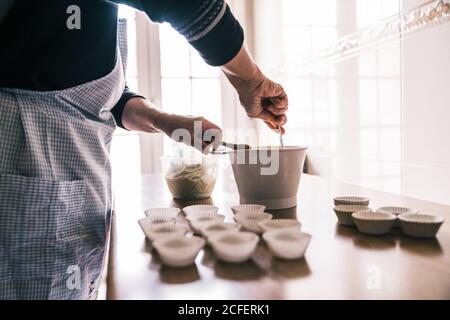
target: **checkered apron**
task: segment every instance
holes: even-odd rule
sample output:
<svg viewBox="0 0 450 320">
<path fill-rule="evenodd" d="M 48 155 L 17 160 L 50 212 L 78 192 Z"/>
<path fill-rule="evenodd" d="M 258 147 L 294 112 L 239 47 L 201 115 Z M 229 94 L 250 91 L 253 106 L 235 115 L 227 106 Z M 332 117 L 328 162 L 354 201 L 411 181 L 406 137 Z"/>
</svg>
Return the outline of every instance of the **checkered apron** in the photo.
<svg viewBox="0 0 450 320">
<path fill-rule="evenodd" d="M 121 59 L 126 57 L 125 21 L 118 21 L 118 46 L 116 64 L 111 73 L 100 79 L 61 91 L 43 92 L 0 88 L 0 299 L 87 299 L 95 297 L 103 265 L 110 225 L 111 197 L 109 150 L 116 124 L 110 111 L 120 98 L 124 88 L 124 64 Z"/>
</svg>

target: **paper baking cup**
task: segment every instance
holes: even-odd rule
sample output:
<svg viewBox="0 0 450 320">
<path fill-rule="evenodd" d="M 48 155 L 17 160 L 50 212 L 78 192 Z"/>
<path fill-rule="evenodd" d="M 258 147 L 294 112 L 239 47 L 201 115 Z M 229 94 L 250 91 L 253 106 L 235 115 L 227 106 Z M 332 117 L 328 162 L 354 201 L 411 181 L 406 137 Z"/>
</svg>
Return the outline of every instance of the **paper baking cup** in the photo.
<svg viewBox="0 0 450 320">
<path fill-rule="evenodd" d="M 263 232 L 265 232 L 270 230 L 285 229 L 290 228 L 299 230 L 300 228 L 300 224 L 297 220 L 293 219 L 274 219 L 272 220 L 267 220 L 259 222 L 259 226 L 262 228 Z"/>
<path fill-rule="evenodd" d="M 365 197 L 355 196 L 341 196 L 339 197 L 335 197 L 334 200 L 334 204 L 335 206 L 342 205 L 359 205 L 368 206 L 370 201 L 369 198 Z"/>
<path fill-rule="evenodd" d="M 201 235 L 202 235 L 208 239 L 213 236 L 217 235 L 224 232 L 237 232 L 243 227 L 239 224 L 234 223 L 216 222 L 209 222 L 204 225 L 200 230 Z"/>
<path fill-rule="evenodd" d="M 353 213 L 357 211 L 366 210 L 368 209 L 368 207 L 363 205 L 338 205 L 333 208 L 334 211 L 338 219 L 338 223 L 342 225 L 351 226 L 355 226 L 352 216 Z"/>
<path fill-rule="evenodd" d="M 372 235 L 382 235 L 388 233 L 392 228 L 397 219 L 395 215 L 390 213 L 378 212 L 373 211 L 369 210 L 362 210 L 364 211 L 359 211 L 352 214 L 352 217 L 357 227 L 359 232 Z"/>
<path fill-rule="evenodd" d="M 222 215 L 214 215 L 206 219 L 201 219 L 193 220 L 189 221 L 191 227 L 195 234 L 202 235 L 202 229 L 203 229 L 207 226 L 212 223 L 219 223 L 223 222 L 225 217 Z"/>
<path fill-rule="evenodd" d="M 444 222 L 444 218 L 435 214 L 427 213 L 406 213 L 398 216 L 402 230 L 406 234 L 413 237 L 426 238 L 430 238 L 435 237 L 439 229 Z"/>
<path fill-rule="evenodd" d="M 198 237 L 195 236 L 191 237 L 174 237 L 159 239 L 153 242 L 153 245 L 159 254 L 163 263 L 169 266 L 174 267 L 185 267 L 194 264 L 195 259 L 199 252 L 205 245 L 205 239 Z"/>
<path fill-rule="evenodd" d="M 267 244 L 269 248 L 276 257 L 284 259 L 299 259 L 303 257 L 312 237 L 311 235 L 294 229 L 281 229 L 277 230 L 272 230 L 268 231 L 263 234 L 263 238 Z"/>
<path fill-rule="evenodd" d="M 186 216 L 191 216 L 207 212 L 210 213 L 217 213 L 218 211 L 218 207 L 211 205 L 192 205 L 183 208 L 183 212 L 184 212 Z"/>
<path fill-rule="evenodd" d="M 414 208 L 403 207 L 395 206 L 384 206 L 386 207 L 381 207 L 376 210 L 379 212 L 392 213 L 398 217 L 400 214 L 409 213 L 418 213 L 418 210 Z M 395 229 L 396 228 L 400 227 L 400 220 L 399 222 L 398 218 L 394 224 Z"/>
<path fill-rule="evenodd" d="M 271 215 L 267 213 L 245 212 L 240 212 L 236 214 L 235 214 L 233 218 L 238 223 L 242 225 L 242 229 L 245 231 L 254 232 L 252 233 L 260 234 L 264 231 L 263 230 L 259 224 L 260 222 L 272 219 L 272 215 Z"/>
<path fill-rule="evenodd" d="M 168 225 L 175 225 L 175 218 L 158 216 L 156 217 L 147 217 L 139 220 L 138 223 L 145 234 L 150 230 L 157 227 Z"/>
<path fill-rule="evenodd" d="M 153 216 L 167 216 L 172 218 L 176 218 L 178 214 L 181 210 L 178 208 L 151 208 L 144 211 L 145 215 L 150 217 Z"/>
<path fill-rule="evenodd" d="M 239 212 L 256 212 L 260 213 L 264 212 L 266 208 L 264 205 L 254 204 L 243 204 L 239 205 L 235 205 L 231 207 L 232 212 L 235 214 Z"/>
<path fill-rule="evenodd" d="M 225 218 L 225 216 L 217 213 L 209 212 L 200 212 L 199 214 L 187 216 L 186 219 L 188 220 L 191 227 L 196 234 L 200 235 L 201 233 L 201 229 L 209 223 L 214 222 L 223 222 Z"/>
<path fill-rule="evenodd" d="M 231 263 L 240 263 L 245 261 L 249 259 L 253 252 L 254 252 L 259 241 L 259 237 L 253 233 L 249 232 L 224 232 L 209 238 L 209 242 L 217 258 L 223 261 Z"/>
<path fill-rule="evenodd" d="M 189 230 L 190 229 L 186 226 L 178 225 L 164 225 L 162 226 L 154 227 L 144 230 L 144 232 L 147 238 L 151 241 L 153 241 L 164 238 L 180 236 L 184 236 Z"/>
</svg>

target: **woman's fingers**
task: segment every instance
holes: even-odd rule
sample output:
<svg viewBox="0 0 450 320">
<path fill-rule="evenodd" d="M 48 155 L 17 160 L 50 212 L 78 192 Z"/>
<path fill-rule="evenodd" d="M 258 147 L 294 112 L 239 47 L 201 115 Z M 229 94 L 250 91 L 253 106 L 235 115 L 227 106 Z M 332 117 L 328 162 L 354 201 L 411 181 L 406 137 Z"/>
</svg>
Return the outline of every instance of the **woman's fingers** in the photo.
<svg viewBox="0 0 450 320">
<path fill-rule="evenodd" d="M 212 150 L 218 147 L 218 141 L 219 143 L 222 139 L 222 131 L 220 127 L 206 119 L 202 117 L 201 119 L 202 123 L 202 151 L 206 154 L 210 152 Z"/>
<path fill-rule="evenodd" d="M 265 122 L 265 123 L 268 127 L 274 131 L 278 132 L 279 127 L 277 126 L 275 126 L 268 122 Z M 285 129 L 282 125 L 281 127 L 281 130 L 282 134 L 285 134 Z"/>
<path fill-rule="evenodd" d="M 267 109 L 263 109 L 261 113 L 259 114 L 258 118 L 270 124 L 274 129 L 278 128 L 278 126 L 282 126 L 287 123 L 287 116 L 283 115 L 278 116 L 272 113 L 268 110 Z"/>
<path fill-rule="evenodd" d="M 287 106 L 286 108 L 277 107 L 273 105 L 269 105 L 265 108 L 269 111 L 276 116 L 285 115 L 288 110 Z"/>
<path fill-rule="evenodd" d="M 283 88 L 280 84 L 273 82 L 272 83 L 269 79 L 269 83 L 264 92 L 265 97 L 261 100 L 262 108 L 270 112 L 275 118 L 274 120 L 270 121 L 273 125 L 284 124 L 287 120 L 285 115 L 288 110 L 288 99 L 286 94 Z"/>
</svg>

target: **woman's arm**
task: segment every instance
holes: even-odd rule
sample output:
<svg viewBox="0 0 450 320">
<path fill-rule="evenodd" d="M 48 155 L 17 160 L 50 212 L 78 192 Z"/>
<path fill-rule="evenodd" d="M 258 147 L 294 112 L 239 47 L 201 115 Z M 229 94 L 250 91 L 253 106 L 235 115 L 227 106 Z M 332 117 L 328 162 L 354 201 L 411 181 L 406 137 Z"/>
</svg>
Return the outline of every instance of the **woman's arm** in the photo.
<svg viewBox="0 0 450 320">
<path fill-rule="evenodd" d="M 237 53 L 241 47 L 244 39 L 243 29 L 232 13 L 225 0 L 111 0 L 117 3 L 123 3 L 145 12 L 152 21 L 160 23 L 166 22 L 187 40 L 192 47 L 194 47 L 208 64 L 214 66 L 220 66 L 231 60 Z"/>
<path fill-rule="evenodd" d="M 221 135 L 221 129 L 213 123 L 202 117 L 185 116 L 172 114 L 165 112 L 153 105 L 147 100 L 141 97 L 136 97 L 128 100 L 123 108 L 122 117 L 122 124 L 126 129 L 144 132 L 163 132 L 174 140 L 178 141 L 182 132 L 176 130 L 183 130 L 189 134 L 189 140 L 182 140 L 187 144 L 191 145 L 199 149 L 204 150 L 210 143 L 203 140 L 212 141 L 211 136 L 220 139 Z"/>
<path fill-rule="evenodd" d="M 284 125 L 287 121 L 286 115 L 288 100 L 282 86 L 265 77 L 250 56 L 244 45 L 244 35 L 242 27 L 233 15 L 230 9 L 224 0 L 113 0 L 119 2 L 126 3 L 146 12 L 151 19 L 156 22 L 167 22 L 185 38 L 200 54 L 209 65 L 220 66 L 227 77 L 238 93 L 242 105 L 250 117 L 262 119 L 270 128 L 277 129 L 279 125 Z"/>
<path fill-rule="evenodd" d="M 242 105 L 250 117 L 262 119 L 271 129 L 277 129 L 278 125 L 282 126 L 287 122 L 286 113 L 288 109 L 288 99 L 283 87 L 279 84 L 272 81 L 266 77 L 252 59 L 244 45 L 236 56 L 229 62 L 221 67 L 224 73 L 237 92 Z"/>
</svg>

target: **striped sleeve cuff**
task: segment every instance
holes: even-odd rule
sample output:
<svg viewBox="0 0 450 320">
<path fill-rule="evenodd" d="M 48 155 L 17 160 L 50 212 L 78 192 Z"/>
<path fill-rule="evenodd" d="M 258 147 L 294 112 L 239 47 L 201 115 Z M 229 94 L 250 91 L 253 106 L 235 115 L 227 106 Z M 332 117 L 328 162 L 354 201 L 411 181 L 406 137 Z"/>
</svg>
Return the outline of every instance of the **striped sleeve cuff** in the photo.
<svg viewBox="0 0 450 320">
<path fill-rule="evenodd" d="M 186 37 L 189 42 L 200 54 L 207 64 L 214 66 L 220 66 L 224 65 L 237 55 L 243 44 L 244 40 L 244 33 L 242 27 L 234 17 L 228 5 L 224 4 L 223 11 L 222 10 L 218 12 L 216 18 L 211 20 L 207 27 L 203 28 L 199 28 L 196 32 L 192 32 Z"/>
<path fill-rule="evenodd" d="M 125 87 L 125 89 L 121 97 L 114 107 L 112 108 L 111 112 L 116 122 L 117 126 L 123 129 L 127 130 L 129 129 L 125 128 L 122 122 L 122 117 L 124 109 L 125 106 L 128 101 L 133 98 L 138 97 L 145 99 L 146 98 L 142 96 L 131 91 L 130 91 L 128 87 Z"/>
<path fill-rule="evenodd" d="M 178 13 L 168 21 L 172 26 L 176 30 L 195 48 L 209 65 L 216 66 L 220 66 L 225 64 L 231 60 L 240 50 L 244 41 L 244 33 L 242 27 L 233 15 L 227 3 L 223 0 L 202 0 L 192 1 L 186 1 L 185 5 L 197 3 L 189 14 L 183 15 L 179 12 L 182 8 L 177 8 Z"/>
</svg>

